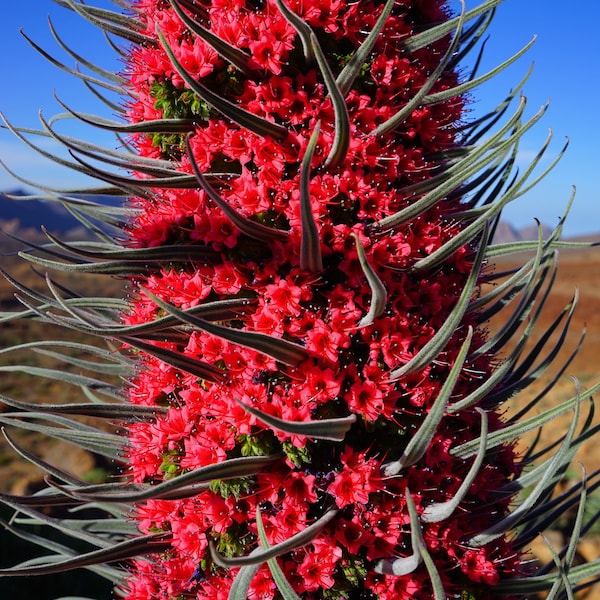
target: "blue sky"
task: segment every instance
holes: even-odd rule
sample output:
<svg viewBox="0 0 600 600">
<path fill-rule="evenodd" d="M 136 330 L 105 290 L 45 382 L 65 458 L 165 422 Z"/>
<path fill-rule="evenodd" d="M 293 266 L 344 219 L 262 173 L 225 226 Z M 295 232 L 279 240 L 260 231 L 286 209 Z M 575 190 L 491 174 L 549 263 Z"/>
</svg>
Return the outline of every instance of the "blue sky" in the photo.
<svg viewBox="0 0 600 600">
<path fill-rule="evenodd" d="M 538 39 L 529 53 L 505 73 L 476 90 L 473 95 L 472 111 L 475 116 L 496 105 L 521 78 L 534 61 L 534 71 L 524 90 L 528 100 L 527 114 L 532 115 L 549 99 L 551 103 L 547 114 L 522 143 L 520 162 L 523 166 L 536 154 L 551 128 L 555 134 L 545 165 L 559 152 L 567 136 L 571 139 L 569 151 L 552 173 L 526 196 L 511 204 L 504 216 L 518 226 L 533 224 L 535 216 L 547 225 L 555 225 L 571 193 L 573 184 L 577 186 L 577 197 L 565 230 L 569 236 L 600 232 L 600 162 L 596 144 L 600 137 L 600 117 L 593 112 L 597 110 L 599 50 L 594 29 L 600 21 L 600 2 L 577 2 L 566 10 L 564 0 L 506 0 L 499 8 L 492 26 L 482 72 L 514 54 L 537 33 Z M 39 109 L 48 117 L 61 111 L 53 96 L 55 90 L 59 97 L 78 110 L 94 113 L 104 110 L 78 81 L 49 65 L 26 41 L 19 33 L 20 28 L 47 50 L 72 66 L 74 61 L 64 54 L 50 34 L 47 19 L 49 13 L 60 36 L 79 53 L 113 69 L 120 68 L 113 52 L 93 26 L 88 26 L 77 16 L 48 0 L 28 0 L 6 4 L 0 26 L 0 71 L 4 77 L 0 99 L 0 109 L 15 126 L 37 127 Z M 29 151 L 8 132 L 0 130 L 0 159 L 20 175 L 33 180 L 63 187 L 82 182 L 80 178 L 49 163 Z M 114 145 L 112 139 L 93 130 L 79 130 L 79 136 Z M 0 170 L 0 191 L 18 186 L 10 176 Z M 90 0 L 89 5 L 113 6 L 108 0 Z M 467 0 L 467 8 L 478 5 L 481 0 Z"/>
</svg>

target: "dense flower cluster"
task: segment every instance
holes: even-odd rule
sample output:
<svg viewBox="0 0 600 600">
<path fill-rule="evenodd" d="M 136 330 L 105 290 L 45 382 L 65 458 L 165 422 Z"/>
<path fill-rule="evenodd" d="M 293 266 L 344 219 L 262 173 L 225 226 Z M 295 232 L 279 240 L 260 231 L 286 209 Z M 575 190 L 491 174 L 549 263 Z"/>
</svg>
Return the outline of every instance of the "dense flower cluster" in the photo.
<svg viewBox="0 0 600 600">
<path fill-rule="evenodd" d="M 332 598 L 396 600 L 433 598 L 426 564 L 399 575 L 379 566 L 414 553 L 409 504 L 412 500 L 419 515 L 455 496 L 475 458 L 458 459 L 450 450 L 479 436 L 483 416 L 476 406 L 444 415 L 423 454 L 392 476 L 382 466 L 400 458 L 438 397 L 471 327 L 474 331 L 471 349 L 485 343 L 476 315 L 467 312 L 443 352 L 425 366 L 393 378 L 392 373 L 410 361 L 439 330 L 458 301 L 474 263 L 476 245 L 461 248 L 433 271 L 411 272 L 412 264 L 430 255 L 460 231 L 460 198 L 446 198 L 412 219 L 384 230 L 376 224 L 419 199 L 413 186 L 436 176 L 443 152 L 460 144 L 456 126 L 464 116 L 463 98 L 420 106 L 389 132 L 371 135 L 421 90 L 451 44 L 448 38 L 411 53 L 402 47 L 406 37 L 449 16 L 442 0 L 397 1 L 366 63 L 345 97 L 350 133 L 343 159 L 330 160 L 336 142 L 338 112 L 318 64 L 305 59 L 301 37 L 274 0 L 218 0 L 176 3 L 193 20 L 247 56 L 247 72 L 235 68 L 184 23 L 170 1 L 136 0 L 134 7 L 154 43 L 133 47 L 125 72 L 136 98 L 127 108 L 131 123 L 166 118 L 194 120 L 190 159 L 182 133 L 138 134 L 131 139 L 141 156 L 173 161 L 184 178 L 199 170 L 227 205 L 248 220 L 272 229 L 272 239 L 256 240 L 236 226 L 207 190 L 194 184 L 155 190 L 131 201 L 141 211 L 129 226 L 130 244 L 139 248 L 178 244 L 206 248 L 205 260 L 177 262 L 133 281 L 127 324 L 143 324 L 165 314 L 156 298 L 182 310 L 231 300 L 231 314 L 216 325 L 236 331 L 268 335 L 302 350 L 283 362 L 277 354 L 222 336 L 217 329 L 181 328 L 177 337 L 152 342 L 206 364 L 211 376 L 202 378 L 143 353 L 128 395 L 134 404 L 168 406 L 167 416 L 128 425 L 130 475 L 135 482 L 157 483 L 235 457 L 274 456 L 272 464 L 255 475 L 213 482 L 188 499 L 140 502 L 135 515 L 143 532 L 171 531 L 173 549 L 152 561 L 135 561 L 126 594 L 130 600 L 169 598 L 225 599 L 238 570 L 221 568 L 212 558 L 210 544 L 225 558 L 247 555 L 259 545 L 258 512 L 271 546 L 283 542 L 333 510 L 334 515 L 313 540 L 276 559 L 292 588 L 304 599 Z M 449 597 L 489 598 L 500 577 L 519 569 L 519 557 L 503 537 L 479 548 L 466 541 L 506 514 L 511 497 L 497 492 L 515 476 L 514 449 L 504 445 L 483 465 L 457 509 L 443 521 L 421 519 L 422 537 Z M 384 10 L 380 1 L 292 0 L 286 6 L 309 24 L 335 76 L 340 72 Z M 287 129 L 287 135 L 261 135 L 230 120 L 191 90 L 180 70 L 237 107 Z M 315 438 L 269 426 L 249 407 L 291 423 L 357 417 L 342 441 Z M 309 207 L 317 229 L 322 268 L 308 268 L 302 257 L 308 229 L 302 194 L 303 160 L 314 149 L 308 174 Z M 470 394 L 489 373 L 490 356 L 483 355 L 465 365 L 452 393 L 452 403 Z M 264 563 L 253 577 L 248 596 L 251 600 L 279 598 L 269 567 Z M 374 294 L 367 276 L 369 267 L 386 289 L 385 305 L 368 319 Z M 432 88 L 432 94 L 457 84 L 457 72 L 447 69 Z M 487 416 L 490 432 L 503 427 L 501 416 L 492 410 Z"/>
</svg>

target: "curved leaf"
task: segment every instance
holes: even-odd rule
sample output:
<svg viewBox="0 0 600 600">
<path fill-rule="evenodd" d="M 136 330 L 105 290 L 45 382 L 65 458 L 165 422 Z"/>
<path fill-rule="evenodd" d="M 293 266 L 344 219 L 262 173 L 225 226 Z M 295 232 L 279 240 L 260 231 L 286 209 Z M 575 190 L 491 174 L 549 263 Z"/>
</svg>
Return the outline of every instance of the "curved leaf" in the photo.
<svg viewBox="0 0 600 600">
<path fill-rule="evenodd" d="M 263 549 L 245 557 L 236 557 L 228 558 L 224 557 L 218 553 L 213 543 L 209 544 L 211 555 L 216 564 L 225 568 L 235 568 L 258 564 L 305 545 L 315 539 L 322 530 L 338 513 L 338 509 L 331 509 L 326 512 L 313 523 L 305 529 L 294 535 L 288 539 L 273 546 L 267 549 Z"/>
<path fill-rule="evenodd" d="M 238 400 L 238 403 L 247 411 L 274 429 L 293 435 L 305 436 L 310 438 L 327 440 L 339 442 L 343 441 L 349 429 L 356 420 L 356 415 L 353 414 L 346 417 L 338 418 L 330 418 L 321 420 L 309 421 L 296 421 L 284 420 L 264 412 L 252 406 L 246 404 Z"/>
<path fill-rule="evenodd" d="M 320 131 L 320 122 L 318 122 L 315 127 L 308 144 L 301 165 L 300 190 L 300 195 L 301 233 L 300 264 L 302 268 L 314 273 L 318 273 L 323 270 L 322 253 L 321 254 L 319 231 L 313 213 L 311 204 L 310 187 L 311 164 Z"/>
<path fill-rule="evenodd" d="M 261 136 L 268 135 L 277 140 L 284 140 L 289 132 L 285 127 L 257 116 L 237 106 L 195 80 L 178 61 L 163 34 L 158 29 L 157 34 L 162 46 L 176 70 L 189 87 L 201 98 L 214 109 L 239 125 Z"/>
</svg>

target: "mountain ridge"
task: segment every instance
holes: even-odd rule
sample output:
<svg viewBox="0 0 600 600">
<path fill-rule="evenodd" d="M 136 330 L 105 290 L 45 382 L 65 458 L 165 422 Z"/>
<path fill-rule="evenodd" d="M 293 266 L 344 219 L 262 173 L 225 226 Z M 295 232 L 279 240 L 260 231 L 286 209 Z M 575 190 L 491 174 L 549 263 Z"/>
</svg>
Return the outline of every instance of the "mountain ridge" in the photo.
<svg viewBox="0 0 600 600">
<path fill-rule="evenodd" d="M 85 227 L 58 201 L 54 202 L 31 198 L 31 194 L 19 188 L 8 191 L 0 192 L 0 230 L 23 237 L 25 233 L 27 237 L 41 235 L 41 227 L 45 227 L 48 231 L 58 235 L 70 235 L 76 232 L 83 233 Z M 123 199 L 105 195 L 96 196 L 83 194 L 71 195 L 71 196 L 84 201 L 91 201 L 112 206 L 119 206 Z"/>
<path fill-rule="evenodd" d="M 42 226 L 49 231 L 58 235 L 66 236 L 73 240 L 76 235 L 85 235 L 85 230 L 82 224 L 58 202 L 50 202 L 34 199 L 16 199 L 30 194 L 22 189 L 15 189 L 10 191 L 0 192 L 0 230 L 20 237 L 31 238 L 40 236 Z M 496 229 L 493 240 L 495 244 L 536 240 L 538 236 L 537 225 L 533 224 L 529 226 L 519 228 L 506 221 L 500 221 Z M 104 203 L 113 206 L 119 206 L 121 199 L 110 196 L 95 196 L 82 194 L 75 197 L 85 200 Z M 545 240 L 552 231 L 552 227 L 543 224 L 542 229 Z"/>
</svg>

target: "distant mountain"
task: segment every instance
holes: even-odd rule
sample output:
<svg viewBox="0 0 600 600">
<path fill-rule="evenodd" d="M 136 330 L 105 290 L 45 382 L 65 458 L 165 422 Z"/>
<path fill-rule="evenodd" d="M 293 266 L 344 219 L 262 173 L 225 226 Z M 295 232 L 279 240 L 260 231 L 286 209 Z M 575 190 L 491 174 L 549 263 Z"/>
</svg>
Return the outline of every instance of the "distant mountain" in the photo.
<svg viewBox="0 0 600 600">
<path fill-rule="evenodd" d="M 24 196 L 28 194 L 24 191 L 18 189 L 0 194 L 0 229 L 22 236 L 25 229 L 30 234 L 39 233 L 42 225 L 50 232 L 61 235 L 70 234 L 69 237 L 77 231 L 81 236 L 83 233 L 81 224 L 58 202 L 46 202 L 38 200 L 22 200 L 14 199 L 7 196 Z M 536 240 L 538 236 L 537 226 L 533 225 L 523 228 L 517 228 L 505 221 L 501 221 L 497 226 L 494 237 L 494 243 L 507 243 L 511 242 Z M 118 206 L 122 199 L 107 196 L 89 196 L 81 195 L 80 198 L 113 206 Z M 545 240 L 552 231 L 552 227 L 542 226 Z"/>
<path fill-rule="evenodd" d="M 0 192 L 0 228 L 14 233 L 29 230 L 33 232 L 39 232 L 42 226 L 52 233 L 63 234 L 82 227 L 81 223 L 58 202 L 47 202 L 39 200 L 16 199 L 29 195 L 26 191 L 19 189 L 4 192 Z M 118 206 L 122 200 L 109 196 L 89 196 L 81 195 L 77 198 L 94 201 L 113 206 Z"/>
<path fill-rule="evenodd" d="M 522 228 L 518 228 L 505 221 L 499 222 L 494 234 L 493 241 L 496 244 L 523 241 L 530 241 L 538 239 L 538 229 L 536 225 L 533 225 Z M 542 225 L 543 238 L 546 240 L 553 230 L 550 226 Z"/>
</svg>

